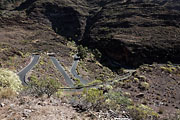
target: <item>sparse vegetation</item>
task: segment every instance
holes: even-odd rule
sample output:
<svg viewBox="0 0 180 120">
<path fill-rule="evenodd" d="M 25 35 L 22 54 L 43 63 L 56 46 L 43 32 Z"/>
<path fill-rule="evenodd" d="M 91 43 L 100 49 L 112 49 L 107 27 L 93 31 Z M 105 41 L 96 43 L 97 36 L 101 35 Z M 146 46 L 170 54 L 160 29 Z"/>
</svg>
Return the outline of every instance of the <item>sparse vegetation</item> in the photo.
<svg viewBox="0 0 180 120">
<path fill-rule="evenodd" d="M 145 82 L 141 82 L 140 84 L 140 88 L 143 90 L 145 90 L 149 89 L 150 86 L 149 83 Z"/>
<path fill-rule="evenodd" d="M 63 94 L 63 90 L 58 90 L 55 94 L 56 97 L 61 98 Z"/>
<path fill-rule="evenodd" d="M 74 78 L 75 82 L 75 86 L 78 87 L 83 87 L 84 86 L 80 81 L 78 78 Z"/>
<path fill-rule="evenodd" d="M 13 97 L 17 95 L 17 93 L 10 88 L 1 88 L 0 91 L 0 99 L 2 99 L 7 98 L 5 99 Z"/>
<path fill-rule="evenodd" d="M 109 99 L 114 102 L 117 104 L 115 105 L 120 105 L 126 107 L 133 104 L 133 101 L 129 98 L 124 96 L 122 92 L 120 91 L 113 91 L 111 90 L 105 95 L 107 99 Z"/>
<path fill-rule="evenodd" d="M 13 72 L 6 69 L 2 69 L 1 67 L 0 72 L 0 98 L 8 98 L 13 97 L 19 93 L 23 88 L 23 85 L 22 87 L 21 82 L 18 76 L 14 73 Z"/>
<path fill-rule="evenodd" d="M 61 86 L 60 82 L 57 81 L 51 78 L 47 78 L 42 80 L 42 79 L 40 80 L 36 78 L 38 77 L 32 76 L 30 78 L 30 82 L 27 88 L 28 91 L 30 91 L 30 93 L 36 96 L 41 96 L 45 94 L 49 95 L 47 96 L 49 97 L 55 93 L 59 91 L 58 90 Z"/>
<path fill-rule="evenodd" d="M 84 93 L 83 93 L 86 100 L 89 102 L 93 103 L 94 105 L 98 105 L 96 104 L 100 101 L 99 100 L 103 99 L 103 91 L 101 90 L 99 90 L 95 88 L 91 88 L 88 90 L 84 90 Z"/>
<path fill-rule="evenodd" d="M 93 52 L 93 53 L 95 56 L 96 60 L 100 60 L 102 58 L 102 54 L 98 49 L 94 49 Z"/>
<path fill-rule="evenodd" d="M 137 120 L 141 120 L 154 119 L 158 119 L 159 116 L 158 113 L 157 113 L 152 109 L 149 107 L 145 105 L 142 104 L 138 105 L 140 104 L 136 105 L 130 106 L 127 108 L 129 110 L 130 114 L 131 115 L 133 119 Z"/>
<path fill-rule="evenodd" d="M 170 73 L 176 72 L 176 68 L 172 66 L 166 66 L 168 67 L 164 66 L 163 66 L 161 67 L 160 67 L 162 71 L 164 71 Z"/>
<path fill-rule="evenodd" d="M 6 69 L 0 69 L 0 89 L 8 88 L 13 90 L 11 91 L 17 92 L 17 93 L 21 91 L 22 89 L 21 81 L 20 80 L 18 76 L 13 72 Z"/>
<path fill-rule="evenodd" d="M 139 79 L 135 77 L 133 80 L 134 82 L 139 83 Z"/>
<path fill-rule="evenodd" d="M 79 55 L 81 59 L 83 59 L 87 57 L 88 48 L 86 47 L 81 46 L 83 45 L 79 45 L 78 48 L 78 57 Z"/>
<path fill-rule="evenodd" d="M 101 82 L 103 81 L 96 79 L 98 80 L 91 81 L 93 82 L 88 83 L 88 85 L 95 85 L 103 83 Z"/>
<path fill-rule="evenodd" d="M 145 81 L 146 79 L 146 77 L 142 75 L 140 75 L 139 78 L 141 81 Z"/>
</svg>

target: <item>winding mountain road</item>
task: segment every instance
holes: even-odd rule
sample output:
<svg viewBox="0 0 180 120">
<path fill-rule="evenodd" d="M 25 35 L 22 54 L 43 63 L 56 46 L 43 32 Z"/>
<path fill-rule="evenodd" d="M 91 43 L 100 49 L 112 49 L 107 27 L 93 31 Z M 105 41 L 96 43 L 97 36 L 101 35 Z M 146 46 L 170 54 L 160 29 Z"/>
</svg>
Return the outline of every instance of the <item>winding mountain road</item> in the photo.
<svg viewBox="0 0 180 120">
<path fill-rule="evenodd" d="M 27 85 L 26 78 L 26 74 L 38 63 L 40 56 L 41 55 L 33 55 L 32 58 L 31 62 L 24 68 L 18 73 L 17 74 L 22 82 L 23 85 Z"/>
<path fill-rule="evenodd" d="M 76 69 L 79 61 L 77 55 L 74 56 L 74 61 L 71 68 L 71 73 L 74 77 L 79 79 L 82 84 L 84 84 L 84 86 L 80 87 L 76 87 L 74 86 L 74 82 L 66 72 L 62 66 L 55 57 L 50 56 L 50 58 L 55 66 L 62 74 L 65 80 L 69 87 L 61 88 L 59 89 L 77 89 L 88 88 L 97 87 L 97 85 L 87 85 L 88 83 L 88 81 L 84 80 L 77 74 Z M 28 83 L 26 81 L 26 75 L 38 62 L 40 58 L 40 55 L 32 55 L 32 58 L 30 63 L 24 68 L 19 72 L 17 74 L 22 82 L 23 85 L 27 85 Z M 126 79 L 130 77 L 135 70 L 127 70 L 128 72 L 129 73 L 124 75 L 122 76 L 121 76 L 117 79 L 116 80 L 120 81 Z M 105 84 L 109 84 L 113 82 L 111 81 L 110 81 L 106 83 L 97 84 L 100 85 Z"/>
<path fill-rule="evenodd" d="M 81 79 L 83 78 L 79 76 L 76 70 L 79 60 L 77 56 L 78 55 L 74 55 L 74 59 L 71 69 L 71 73 L 75 78 L 79 79 L 81 83 L 85 85 L 88 84 L 88 81 L 83 79 Z"/>
<path fill-rule="evenodd" d="M 130 78 L 135 71 L 136 70 L 130 70 L 129 72 L 124 75 L 120 76 L 119 77 L 119 78 L 114 79 L 116 80 L 109 81 L 105 83 L 101 83 L 92 85 L 86 85 L 78 87 L 74 87 L 76 86 L 70 88 L 66 87 L 60 88 L 61 89 L 67 89 L 71 90 L 82 91 L 84 87 L 85 88 L 99 88 L 100 86 L 98 85 L 109 85 L 114 83 L 115 82 L 119 82 L 126 79 Z"/>
<path fill-rule="evenodd" d="M 57 69 L 61 72 L 64 77 L 64 78 L 66 81 L 66 83 L 70 86 L 68 87 L 64 87 L 59 89 L 65 89 L 73 91 L 82 91 L 83 88 L 98 88 L 98 85 L 107 85 L 111 84 L 115 81 L 119 81 L 127 79 L 132 76 L 132 74 L 137 70 L 131 70 L 133 69 L 125 70 L 129 73 L 124 74 L 126 75 L 120 76 L 113 81 L 109 81 L 105 83 L 102 83 L 94 85 L 87 85 L 88 83 L 89 82 L 83 79 L 77 74 L 76 70 L 79 60 L 78 56 L 76 55 L 74 55 L 74 60 L 70 71 L 71 73 L 74 77 L 79 79 L 82 84 L 84 84 L 84 86 L 82 86 L 78 87 L 74 86 L 74 81 L 71 79 L 70 78 L 68 74 L 67 74 L 62 66 L 55 57 L 50 57 L 53 63 Z"/>
<path fill-rule="evenodd" d="M 50 57 L 50 59 L 51 59 L 53 63 L 56 67 L 62 74 L 64 78 L 65 79 L 67 84 L 71 87 L 75 86 L 74 85 L 74 81 L 71 79 L 70 78 L 68 74 L 67 74 L 62 66 L 57 60 L 55 57 Z"/>
</svg>

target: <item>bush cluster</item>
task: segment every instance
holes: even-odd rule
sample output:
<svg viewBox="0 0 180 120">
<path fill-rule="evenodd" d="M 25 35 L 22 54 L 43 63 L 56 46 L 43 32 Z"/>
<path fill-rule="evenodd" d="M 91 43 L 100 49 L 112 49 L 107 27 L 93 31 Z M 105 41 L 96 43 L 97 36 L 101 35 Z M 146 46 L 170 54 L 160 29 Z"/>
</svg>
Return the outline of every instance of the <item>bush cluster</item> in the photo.
<svg viewBox="0 0 180 120">
<path fill-rule="evenodd" d="M 96 60 L 100 60 L 102 58 L 102 54 L 98 49 L 94 49 L 93 52 L 93 53 L 95 56 Z"/>
<path fill-rule="evenodd" d="M 22 89 L 23 88 L 20 80 L 18 76 L 13 72 L 6 69 L 0 69 L 0 98 L 8 98 L 13 96 L 19 93 Z"/>
<path fill-rule="evenodd" d="M 30 81 L 28 86 L 27 89 L 28 91 L 29 89 L 30 93 L 34 95 L 39 97 L 40 96 L 44 95 L 45 94 L 49 95 L 47 96 L 49 97 L 55 93 L 59 91 L 58 90 L 61 86 L 60 82 L 59 82 L 56 80 L 51 78 L 43 79 L 37 79 L 37 77 L 33 76 L 31 78 L 30 76 Z"/>
<path fill-rule="evenodd" d="M 93 88 L 88 89 L 90 90 L 84 90 L 83 94 L 83 98 L 85 99 L 82 99 L 84 103 L 89 104 L 89 103 L 91 104 L 91 108 L 95 110 L 100 110 L 101 108 L 101 110 L 105 109 L 104 110 L 112 109 L 116 110 L 121 108 L 119 107 L 122 106 L 126 107 L 133 104 L 132 100 L 122 94 L 122 92 L 118 91 L 113 91 L 112 89 L 108 90 L 106 91 L 108 92 L 104 92 L 104 90 Z"/>
<path fill-rule="evenodd" d="M 97 104 L 99 100 L 103 98 L 103 91 L 101 90 L 99 90 L 95 88 L 90 88 L 89 90 L 85 91 L 84 90 L 84 94 L 85 96 L 87 101 L 93 103 L 93 104 Z"/>
<path fill-rule="evenodd" d="M 76 78 L 74 78 L 75 82 L 75 86 L 78 87 L 83 87 L 84 86 L 80 81 L 80 79 Z"/>
<path fill-rule="evenodd" d="M 87 56 L 88 48 L 86 47 L 81 46 L 83 45 L 79 45 L 77 49 L 78 49 L 78 56 L 82 59 L 86 58 Z"/>
<path fill-rule="evenodd" d="M 0 90 L 4 88 L 9 88 L 16 92 L 18 92 L 22 90 L 22 86 L 21 82 L 19 78 L 16 74 L 16 73 L 13 72 L 6 69 L 0 69 Z"/>
<path fill-rule="evenodd" d="M 129 105 L 128 109 L 132 118 L 134 118 L 136 120 L 147 120 L 148 119 L 153 120 L 158 119 L 159 116 L 158 113 L 157 114 L 154 110 L 147 106 L 142 104 L 137 104 L 139 105 L 134 106 L 136 105 L 130 106 Z"/>
</svg>

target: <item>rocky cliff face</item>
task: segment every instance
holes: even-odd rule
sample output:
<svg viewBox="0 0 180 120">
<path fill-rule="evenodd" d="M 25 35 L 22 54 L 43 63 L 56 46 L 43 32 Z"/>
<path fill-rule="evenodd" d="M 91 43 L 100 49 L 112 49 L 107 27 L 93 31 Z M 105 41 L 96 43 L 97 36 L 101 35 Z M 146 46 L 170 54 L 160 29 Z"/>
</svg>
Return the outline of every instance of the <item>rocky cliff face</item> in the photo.
<svg viewBox="0 0 180 120">
<path fill-rule="evenodd" d="M 78 41 L 82 44 L 89 46 L 89 47 L 98 48 L 104 55 L 109 57 L 124 65 L 130 65 L 136 66 L 144 63 L 161 62 L 171 61 L 176 63 L 180 61 L 180 2 L 176 0 L 90 0 L 92 1 L 86 0 L 26 0 L 19 5 L 14 7 L 13 11 L 17 11 L 20 12 L 25 11 L 25 15 L 24 17 L 29 19 L 34 20 L 38 23 L 42 23 L 52 27 L 53 30 L 60 35 L 70 40 L 74 40 Z"/>
<path fill-rule="evenodd" d="M 97 15 L 92 18 L 91 24 L 85 37 L 84 42 L 93 45 L 95 45 L 103 51 L 103 53 L 121 63 L 127 65 L 138 65 L 143 63 L 160 62 L 171 61 L 176 62 L 180 62 L 180 39 L 179 41 L 180 35 L 180 11 L 180 2 L 171 0 L 162 1 L 158 0 L 135 0 L 123 1 L 115 0 L 111 0 L 103 5 Z"/>
</svg>

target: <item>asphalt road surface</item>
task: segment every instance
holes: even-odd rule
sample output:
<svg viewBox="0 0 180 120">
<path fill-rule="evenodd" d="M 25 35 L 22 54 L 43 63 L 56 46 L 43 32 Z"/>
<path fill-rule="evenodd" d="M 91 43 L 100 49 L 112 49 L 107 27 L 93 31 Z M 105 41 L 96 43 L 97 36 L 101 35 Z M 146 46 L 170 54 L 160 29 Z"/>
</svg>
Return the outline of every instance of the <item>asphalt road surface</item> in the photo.
<svg viewBox="0 0 180 120">
<path fill-rule="evenodd" d="M 55 57 L 50 57 L 53 63 L 56 67 L 62 74 L 67 84 L 71 87 L 75 86 L 74 85 L 74 83 L 72 79 L 70 79 L 69 75 L 66 73 L 64 69 L 61 65 L 57 60 Z"/>
<path fill-rule="evenodd" d="M 23 85 L 27 85 L 26 78 L 26 74 L 37 64 L 40 57 L 40 55 L 33 55 L 32 58 L 33 56 L 33 60 L 24 68 L 17 74 L 22 82 Z"/>
<path fill-rule="evenodd" d="M 85 85 L 88 84 L 88 81 L 83 79 L 81 79 L 83 78 L 79 76 L 76 71 L 77 66 L 79 61 L 77 55 L 75 55 L 74 58 L 74 60 L 71 70 L 72 75 L 76 78 L 80 80 L 81 83 Z"/>
</svg>

